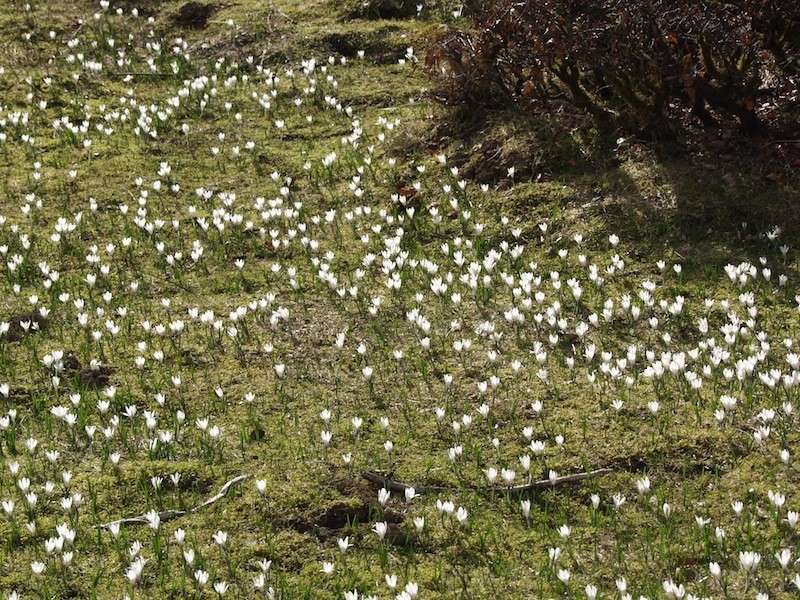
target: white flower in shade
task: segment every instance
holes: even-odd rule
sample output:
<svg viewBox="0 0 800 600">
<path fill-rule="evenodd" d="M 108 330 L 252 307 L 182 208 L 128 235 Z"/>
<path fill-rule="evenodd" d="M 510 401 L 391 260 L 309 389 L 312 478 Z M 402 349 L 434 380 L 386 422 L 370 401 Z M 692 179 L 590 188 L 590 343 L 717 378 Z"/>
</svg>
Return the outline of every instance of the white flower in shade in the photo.
<svg viewBox="0 0 800 600">
<path fill-rule="evenodd" d="M 376 522 L 372 530 L 376 534 L 380 540 L 384 539 L 388 529 L 388 525 L 387 522 Z"/>
</svg>

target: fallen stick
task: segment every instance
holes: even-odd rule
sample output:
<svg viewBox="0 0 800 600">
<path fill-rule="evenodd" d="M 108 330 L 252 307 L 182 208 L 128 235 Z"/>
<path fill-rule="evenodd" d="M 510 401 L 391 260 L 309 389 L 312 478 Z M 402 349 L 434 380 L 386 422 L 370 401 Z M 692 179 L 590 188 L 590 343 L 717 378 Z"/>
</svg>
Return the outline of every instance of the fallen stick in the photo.
<svg viewBox="0 0 800 600">
<path fill-rule="evenodd" d="M 591 471 L 572 474 L 551 479 L 545 479 L 534 481 L 528 484 L 514 486 L 505 489 L 512 492 L 521 492 L 525 491 L 547 489 L 561 485 L 575 483 L 596 476 L 612 472 L 611 468 L 600 468 Z"/>
<path fill-rule="evenodd" d="M 466 490 L 483 492 L 494 491 L 506 491 L 514 493 L 552 488 L 562 485 L 574 483 L 596 476 L 612 472 L 610 468 L 601 468 L 592 471 L 577 473 L 550 479 L 539 480 L 526 484 L 508 487 L 499 486 L 485 487 L 467 487 Z M 446 491 L 457 491 L 458 488 L 441 486 L 415 486 L 396 480 L 373 471 L 364 471 L 361 475 L 366 480 L 374 484 L 379 485 L 391 492 L 404 493 L 406 489 L 412 488 L 419 493 Z"/>
<path fill-rule="evenodd" d="M 148 523 L 149 521 L 145 515 L 140 515 L 135 517 L 130 517 L 121 519 L 103 524 L 95 527 L 108 529 L 115 525 L 142 524 Z M 174 518 L 185 515 L 188 511 L 178 510 L 168 510 L 157 513 L 161 522 L 167 521 Z"/>
<path fill-rule="evenodd" d="M 190 512 L 195 512 L 210 505 L 226 496 L 232 486 L 237 484 L 245 480 L 250 476 L 246 475 L 241 475 L 224 484 L 218 493 L 201 504 L 192 509 Z"/>
<path fill-rule="evenodd" d="M 209 498 L 202 503 L 187 511 L 181 510 L 168 510 L 158 513 L 159 521 L 164 522 L 179 517 L 196 512 L 212 504 L 225 497 L 233 486 L 247 479 L 250 475 L 240 475 L 225 483 L 217 494 Z M 108 529 L 115 525 L 119 526 L 123 525 L 148 523 L 147 513 L 137 516 L 120 519 L 103 524 L 95 527 Z"/>
</svg>

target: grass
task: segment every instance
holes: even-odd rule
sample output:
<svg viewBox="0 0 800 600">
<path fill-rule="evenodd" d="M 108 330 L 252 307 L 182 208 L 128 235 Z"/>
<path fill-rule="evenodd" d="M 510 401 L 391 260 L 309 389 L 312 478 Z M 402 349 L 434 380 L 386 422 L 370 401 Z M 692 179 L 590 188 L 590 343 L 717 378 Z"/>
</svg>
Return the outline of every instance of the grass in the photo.
<svg viewBox="0 0 800 600">
<path fill-rule="evenodd" d="M 729 184 L 698 182 L 698 166 L 651 156 L 643 149 L 594 149 L 551 124 L 504 118 L 473 134 L 438 135 L 443 114 L 425 98 L 425 71 L 405 54 L 423 55 L 425 43 L 451 15 L 440 5 L 407 20 L 350 19 L 346 7 L 320 0 L 222 3 L 202 29 L 180 28 L 174 21 L 182 2 L 142 1 L 140 17 L 111 13 L 92 1 L 10 3 L 0 8 L 2 173 L 0 248 L 5 260 L 0 320 L 15 326 L 41 307 L 50 310 L 41 331 L 0 340 L 0 449 L 4 461 L 0 500 L 15 503 L 0 516 L 0 592 L 25 598 L 167 598 L 216 597 L 341 598 L 353 590 L 383 598 L 419 590 L 419 598 L 584 598 L 587 584 L 599 587 L 599 598 L 617 597 L 623 576 L 633 596 L 662 597 L 668 580 L 699 596 L 793 598 L 796 566 L 781 568 L 773 554 L 798 542 L 787 511 L 797 510 L 798 468 L 778 454 L 798 443 L 795 388 L 768 388 L 758 376 L 776 368 L 791 376 L 784 339 L 793 339 L 797 327 L 796 260 L 788 236 L 766 239 L 761 222 L 725 229 L 719 216 L 699 223 L 685 207 L 725 198 Z M 487 483 L 487 468 L 516 470 L 516 483 L 605 466 L 612 472 L 577 485 L 521 494 Z M 125 525 L 116 536 L 98 525 L 149 511 L 190 510 L 240 474 L 249 478 L 213 504 L 158 525 Z M 360 476 L 367 469 L 416 485 L 448 488 L 407 501 L 396 493 L 382 506 L 378 489 Z M 644 371 L 666 353 L 684 353 L 688 364 L 654 382 Z M 737 288 L 722 269 L 744 261 L 772 269 Z M 728 379 L 723 371 L 765 351 L 753 372 Z M 763 562 L 750 576 L 738 564 L 741 551 L 759 551 Z M 732 344 L 724 344 L 721 327 L 754 319 Z M 739 400 L 720 425 L 714 415 L 725 393 Z M 713 358 L 710 336 L 732 356 L 704 373 Z M 437 509 L 437 500 L 467 510 L 463 523 Z M 638 320 L 620 309 L 626 295 L 643 310 Z M 527 316 L 522 326 L 505 319 L 513 305 Z M 640 293 L 645 280 L 655 283 L 652 307 Z M 792 198 L 775 184 L 757 197 Z M 94 360 L 110 369 L 107 382 L 88 366 Z M 770 505 L 769 491 L 787 494 L 786 506 Z M 701 391 L 690 390 L 686 371 L 703 378 Z M 592 284 L 587 265 L 596 264 L 604 284 Z M 385 287 L 393 271 L 403 278 L 399 291 Z M 371 530 L 384 520 L 390 529 L 383 541 Z M 571 277 L 581 281 L 580 300 L 568 291 Z M 533 457 L 529 476 L 518 461 L 525 452 Z M 546 442 L 542 456 L 533 456 L 530 441 Z M 668 311 L 679 295 L 687 299 L 683 311 Z M 721 564 L 722 579 L 709 575 L 709 562 Z M 770 435 L 759 443 L 753 435 L 769 423 Z M 652 488 L 640 494 L 636 483 L 647 475 Z M 486 265 L 470 282 L 470 263 Z M 741 517 L 730 508 L 736 499 L 745 503 Z M 709 332 L 698 331 L 699 318 L 708 317 Z M 530 161 L 525 148 L 541 148 Z M 384 579 L 396 574 L 396 591 Z"/>
</svg>

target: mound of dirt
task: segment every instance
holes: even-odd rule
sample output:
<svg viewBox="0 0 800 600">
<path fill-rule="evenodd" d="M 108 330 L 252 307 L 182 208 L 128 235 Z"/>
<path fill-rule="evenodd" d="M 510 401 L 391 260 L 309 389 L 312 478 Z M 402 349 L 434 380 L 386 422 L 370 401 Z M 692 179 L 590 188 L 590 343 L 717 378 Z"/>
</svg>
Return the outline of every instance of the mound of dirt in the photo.
<svg viewBox="0 0 800 600">
<path fill-rule="evenodd" d="M 107 365 L 97 365 L 83 366 L 77 356 L 73 352 L 68 352 L 63 359 L 63 373 L 77 385 L 82 388 L 97 389 L 107 386 L 110 382 L 111 376 L 115 373 L 115 368 Z"/>
<path fill-rule="evenodd" d="M 206 27 L 211 16 L 217 11 L 218 7 L 211 4 L 204 4 L 199 2 L 191 1 L 182 6 L 173 18 L 173 22 L 178 26 L 187 28 L 202 29 Z"/>
<path fill-rule="evenodd" d="M 35 311 L 28 313 L 16 314 L 11 316 L 6 320 L 9 324 L 9 328 L 6 334 L 6 340 L 13 342 L 18 342 L 28 335 L 44 330 L 49 322 L 39 313 Z"/>
<path fill-rule="evenodd" d="M 333 52 L 352 59 L 357 56 L 359 51 L 363 51 L 366 58 L 378 64 L 395 63 L 405 50 L 405 46 L 391 37 L 396 31 L 397 27 L 385 27 L 373 32 L 358 32 L 352 31 L 328 33 L 322 37 L 322 43 Z"/>
<path fill-rule="evenodd" d="M 417 13 L 417 6 L 420 0 L 358 0 L 348 14 L 352 18 L 393 19 L 414 17 Z"/>
</svg>

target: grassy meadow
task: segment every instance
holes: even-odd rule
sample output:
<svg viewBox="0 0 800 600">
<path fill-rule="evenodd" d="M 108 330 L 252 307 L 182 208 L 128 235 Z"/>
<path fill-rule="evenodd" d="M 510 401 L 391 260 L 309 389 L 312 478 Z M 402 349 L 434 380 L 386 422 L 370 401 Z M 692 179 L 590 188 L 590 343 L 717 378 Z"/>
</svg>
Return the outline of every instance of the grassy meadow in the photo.
<svg viewBox="0 0 800 600">
<path fill-rule="evenodd" d="M 459 24 L 458 6 L 426 0 L 404 13 L 339 0 L 237 0 L 194 3 L 170 0 L 5 0 L 0 7 L 0 509 L 0 598 L 530 599 L 795 598 L 800 592 L 798 466 L 798 257 L 788 216 L 799 194 L 781 180 L 748 180 L 745 167 L 719 177 L 720 162 L 658 155 L 629 139 L 601 145 L 536 116 L 508 114 L 453 115 L 429 99 L 424 48 L 443 28 Z"/>
</svg>

